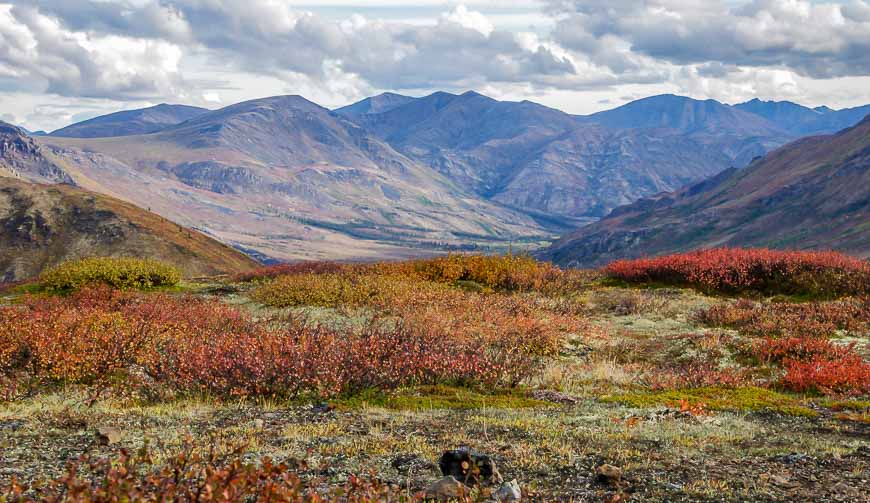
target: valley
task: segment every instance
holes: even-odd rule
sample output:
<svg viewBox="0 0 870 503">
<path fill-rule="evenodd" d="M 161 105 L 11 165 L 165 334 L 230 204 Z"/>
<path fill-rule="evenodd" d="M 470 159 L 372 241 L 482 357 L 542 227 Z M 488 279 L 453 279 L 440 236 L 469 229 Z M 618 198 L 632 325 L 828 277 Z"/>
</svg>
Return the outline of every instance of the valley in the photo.
<svg viewBox="0 0 870 503">
<path fill-rule="evenodd" d="M 299 96 L 281 96 L 244 102 L 215 111 L 170 105 L 117 113 L 82 122 L 39 137 L 7 129 L 8 142 L 25 142 L 31 151 L 39 150 L 43 165 L 26 168 L 10 151 L 5 157 L 17 176 L 32 181 L 65 182 L 130 202 L 267 261 L 318 259 L 359 260 L 401 258 L 463 250 L 496 251 L 539 249 L 556 238 L 604 217 L 617 207 L 704 180 L 732 167 L 740 169 L 752 160 L 796 138 L 799 133 L 761 103 L 735 106 L 668 95 L 648 98 L 589 116 L 576 116 L 530 102 L 503 102 L 472 92 L 459 95 L 441 92 L 418 98 L 387 93 L 331 112 Z M 807 130 L 826 131 L 857 116 L 855 110 L 822 112 L 797 106 Z"/>
</svg>

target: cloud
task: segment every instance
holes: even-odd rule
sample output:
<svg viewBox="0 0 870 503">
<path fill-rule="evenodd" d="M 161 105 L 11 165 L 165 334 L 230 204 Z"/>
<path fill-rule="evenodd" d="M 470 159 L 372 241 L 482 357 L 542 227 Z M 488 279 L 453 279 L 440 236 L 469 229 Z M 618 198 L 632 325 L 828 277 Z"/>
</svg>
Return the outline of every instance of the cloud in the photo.
<svg viewBox="0 0 870 503">
<path fill-rule="evenodd" d="M 377 87 L 397 88 L 459 86 L 467 82 L 508 82 L 527 81 L 543 85 L 552 85 L 554 75 L 572 75 L 576 69 L 568 55 L 558 56 L 543 43 L 530 48 L 517 33 L 494 28 L 484 15 L 460 5 L 441 16 L 432 24 L 424 26 L 384 22 L 353 16 L 344 21 L 334 21 L 294 8 L 287 3 L 264 0 L 173 0 L 107 3 L 94 0 L 41 0 L 30 2 L 31 8 L 54 19 L 70 30 L 104 36 L 131 36 L 147 38 L 161 44 L 184 45 L 188 51 L 209 58 L 212 64 L 230 65 L 247 72 L 283 76 L 299 74 L 324 81 L 338 70 L 360 78 Z"/>
<path fill-rule="evenodd" d="M 380 20 L 370 1 L 338 0 L 295 2 L 271 0 L 0 0 L 0 98 L 31 92 L 35 103 L 49 104 L 45 97 L 65 97 L 89 103 L 89 112 L 135 103 L 170 101 L 212 106 L 277 93 L 300 93 L 326 105 L 343 104 L 384 89 L 419 94 L 440 89 L 452 91 L 474 89 L 510 98 L 556 97 L 577 110 L 621 101 L 620 97 L 670 92 L 734 101 L 759 95 L 767 98 L 826 100 L 826 94 L 853 105 L 870 99 L 870 91 L 858 89 L 870 73 L 870 0 L 522 0 L 522 9 L 541 8 L 533 17 L 549 19 L 544 30 L 525 28 L 517 21 L 511 30 L 495 19 L 500 14 L 522 15 L 523 11 L 494 0 L 470 0 L 465 2 L 377 0 L 378 5 L 389 5 L 392 18 Z M 56 125 L 72 116 L 49 106 L 32 114 L 14 99 L 4 99 L 2 106 L 33 123 Z M 419 16 L 406 22 L 396 12 Z"/>
<path fill-rule="evenodd" d="M 131 99 L 155 96 L 184 96 L 184 87 L 179 68 L 182 53 L 179 47 L 162 40 L 135 38 L 112 34 L 96 35 L 91 33 L 71 31 L 55 18 L 47 16 L 32 7 L 0 5 L 0 76 L 6 91 L 34 90 L 66 96 L 95 97 L 110 97 L 118 99 Z"/>
<path fill-rule="evenodd" d="M 554 0 L 549 11 L 560 19 L 554 32 L 555 39 L 566 48 L 591 54 L 596 61 L 618 71 L 631 70 L 632 56 L 645 56 L 661 61 L 682 65 L 716 63 L 746 67 L 775 67 L 787 69 L 804 76 L 826 78 L 854 75 L 870 75 L 870 4 L 865 0 L 852 0 L 848 3 L 814 2 L 803 0 L 755 0 L 738 5 L 717 0 Z"/>
</svg>

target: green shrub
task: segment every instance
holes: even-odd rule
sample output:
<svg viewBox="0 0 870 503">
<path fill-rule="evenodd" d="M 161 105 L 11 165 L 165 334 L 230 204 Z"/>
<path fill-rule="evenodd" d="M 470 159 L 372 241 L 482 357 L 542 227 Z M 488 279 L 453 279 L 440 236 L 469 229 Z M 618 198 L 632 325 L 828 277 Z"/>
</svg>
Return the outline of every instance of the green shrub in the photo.
<svg viewBox="0 0 870 503">
<path fill-rule="evenodd" d="M 175 285 L 181 280 L 181 273 L 176 267 L 149 259 L 100 257 L 94 257 L 66 262 L 48 270 L 41 275 L 40 284 L 48 290 L 56 291 L 73 290 L 92 284 L 104 284 L 118 288 L 135 288 L 139 289 Z"/>
</svg>

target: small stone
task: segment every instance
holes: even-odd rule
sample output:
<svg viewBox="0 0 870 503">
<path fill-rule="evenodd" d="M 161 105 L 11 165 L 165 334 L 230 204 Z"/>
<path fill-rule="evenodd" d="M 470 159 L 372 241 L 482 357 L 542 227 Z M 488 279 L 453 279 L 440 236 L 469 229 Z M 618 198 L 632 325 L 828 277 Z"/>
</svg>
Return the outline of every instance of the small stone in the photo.
<svg viewBox="0 0 870 503">
<path fill-rule="evenodd" d="M 467 493 L 466 487 L 452 476 L 447 476 L 431 484 L 425 491 L 425 497 L 428 499 L 434 499 L 440 501 L 447 501 L 459 498 Z"/>
<path fill-rule="evenodd" d="M 517 480 L 514 479 L 509 482 L 504 483 L 496 492 L 494 496 L 497 501 L 502 502 L 521 501 L 522 493 Z"/>
<path fill-rule="evenodd" d="M 599 466 L 595 469 L 596 479 L 599 483 L 610 485 L 616 485 L 621 481 L 622 475 L 622 470 L 618 467 L 608 464 L 604 464 Z"/>
<path fill-rule="evenodd" d="M 265 421 L 262 419 L 254 419 L 253 424 L 254 428 L 259 429 L 263 429 L 265 426 Z"/>
<path fill-rule="evenodd" d="M 98 441 L 101 445 L 110 445 L 115 444 L 121 441 L 122 435 L 121 431 L 119 429 L 112 427 L 99 427 L 96 433 L 96 437 Z"/>
</svg>

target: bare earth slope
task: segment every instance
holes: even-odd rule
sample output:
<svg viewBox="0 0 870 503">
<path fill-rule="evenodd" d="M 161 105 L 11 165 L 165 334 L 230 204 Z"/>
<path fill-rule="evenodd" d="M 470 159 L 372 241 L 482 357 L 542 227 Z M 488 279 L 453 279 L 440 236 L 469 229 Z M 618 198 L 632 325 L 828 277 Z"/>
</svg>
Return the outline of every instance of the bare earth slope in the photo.
<svg viewBox="0 0 870 503">
<path fill-rule="evenodd" d="M 200 233 L 180 226 L 126 202 L 63 184 L 48 185 L 32 183 L 0 176 L 0 278 L 4 281 L 17 280 L 36 276 L 45 268 L 70 259 L 92 256 L 130 256 L 155 258 L 176 265 L 188 276 L 208 275 L 243 271 L 256 266 L 256 262 L 243 254 Z"/>
<path fill-rule="evenodd" d="M 583 266 L 599 265 L 617 258 L 657 255 L 711 246 L 757 246 L 798 249 L 836 249 L 860 256 L 870 256 L 870 116 L 856 126 L 831 136 L 821 136 L 802 139 L 777 150 L 742 170 L 730 170 L 702 183 L 617 209 L 604 219 L 564 237 L 542 252 L 541 256 L 561 264 Z"/>
</svg>

